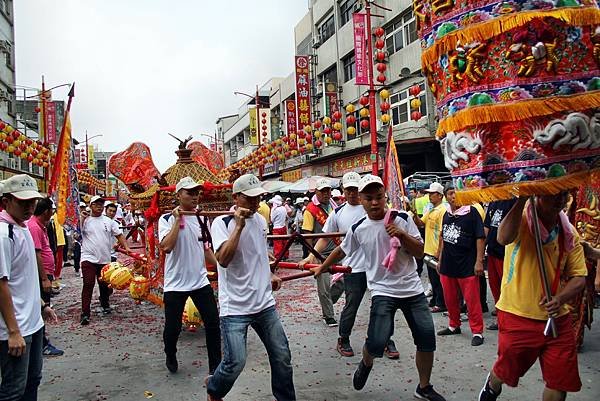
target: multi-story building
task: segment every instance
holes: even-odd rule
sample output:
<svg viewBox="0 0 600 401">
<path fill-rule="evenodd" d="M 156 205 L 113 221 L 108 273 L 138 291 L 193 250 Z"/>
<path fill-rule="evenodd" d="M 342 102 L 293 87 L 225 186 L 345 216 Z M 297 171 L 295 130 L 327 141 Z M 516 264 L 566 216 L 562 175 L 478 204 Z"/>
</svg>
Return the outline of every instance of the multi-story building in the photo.
<svg viewBox="0 0 600 401">
<path fill-rule="evenodd" d="M 15 41 L 15 37 L 13 13 L 13 0 L 0 0 L 0 119 L 13 126 L 16 124 L 16 111 L 14 106 L 16 81 L 15 72 L 15 53 L 14 49 Z"/>
<path fill-rule="evenodd" d="M 294 28 L 296 55 L 308 55 L 310 62 L 312 109 L 313 121 L 331 113 L 325 92 L 337 92 L 338 106 L 343 115 L 344 135 L 343 139 L 312 153 L 287 160 L 280 166 L 265 166 L 264 177 L 281 174 L 284 180 L 289 181 L 312 175 L 340 176 L 351 170 L 362 172 L 371 171 L 370 151 L 371 137 L 368 129 L 363 129 L 357 123 L 355 135 L 347 135 L 344 106 L 353 103 L 359 110 L 358 101 L 367 91 L 368 87 L 355 85 L 355 58 L 352 16 L 353 12 L 364 12 L 361 0 L 311 0 L 307 13 Z M 410 0 L 377 0 L 379 4 L 393 11 L 387 11 L 377 8 L 372 11 L 380 16 L 371 18 L 373 27 L 382 27 L 385 31 L 385 50 L 387 54 L 386 88 L 390 93 L 390 122 L 404 176 L 420 171 L 445 171 L 440 147 L 434 136 L 436 126 L 433 99 L 425 85 L 425 80 L 421 75 L 421 50 Z M 271 131 L 274 139 L 285 132 L 282 115 L 284 102 L 295 98 L 295 73 L 283 79 L 271 80 L 262 90 L 270 90 L 269 103 L 271 114 Z M 227 165 L 239 160 L 256 148 L 240 135 L 249 125 L 246 115 L 239 114 L 232 132 L 226 131 L 224 137 L 226 160 Z M 422 90 L 420 96 L 422 117 L 417 121 L 411 120 L 409 88 L 418 84 Z M 379 155 L 384 154 L 389 127 L 377 120 Z M 239 153 L 240 144 L 245 151 Z"/>
</svg>

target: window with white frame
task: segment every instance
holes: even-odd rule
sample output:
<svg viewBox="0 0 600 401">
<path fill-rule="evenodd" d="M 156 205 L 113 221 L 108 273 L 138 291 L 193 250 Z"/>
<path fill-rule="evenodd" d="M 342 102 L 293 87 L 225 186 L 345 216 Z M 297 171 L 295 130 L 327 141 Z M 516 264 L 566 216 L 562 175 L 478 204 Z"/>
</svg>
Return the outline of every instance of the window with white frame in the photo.
<svg viewBox="0 0 600 401">
<path fill-rule="evenodd" d="M 349 55 L 342 59 L 343 67 L 344 82 L 348 82 L 349 81 L 355 77 L 355 54 L 353 50 Z"/>
<path fill-rule="evenodd" d="M 403 48 L 418 39 L 416 21 L 411 7 L 409 10 L 400 16 L 385 28 L 386 36 L 386 48 L 389 54 L 392 54 Z"/>
<path fill-rule="evenodd" d="M 352 19 L 352 15 L 354 11 L 354 6 L 357 4 L 358 0 L 346 0 L 342 2 L 341 2 L 339 6 L 340 8 L 340 28 L 343 26 Z"/>
<path fill-rule="evenodd" d="M 409 95 L 409 88 L 406 88 L 399 91 L 390 96 L 391 114 L 393 126 L 407 122 L 410 120 L 410 115 L 411 111 L 410 106 L 410 101 L 413 97 Z M 421 102 L 420 111 L 423 117 L 427 115 L 425 83 L 422 83 L 418 86 L 422 89 L 419 98 Z"/>
<path fill-rule="evenodd" d="M 334 16 L 333 13 L 330 16 L 323 20 L 323 22 L 318 26 L 317 30 L 320 37 L 321 43 L 323 43 L 332 36 L 335 32 Z"/>
</svg>

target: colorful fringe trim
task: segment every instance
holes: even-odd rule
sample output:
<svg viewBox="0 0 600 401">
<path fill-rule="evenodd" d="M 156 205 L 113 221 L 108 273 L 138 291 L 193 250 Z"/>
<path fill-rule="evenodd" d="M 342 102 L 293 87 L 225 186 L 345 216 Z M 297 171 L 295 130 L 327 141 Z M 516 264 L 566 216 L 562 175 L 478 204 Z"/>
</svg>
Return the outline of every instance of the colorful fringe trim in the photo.
<svg viewBox="0 0 600 401">
<path fill-rule="evenodd" d="M 583 171 L 558 177 L 541 180 L 515 183 L 500 184 L 486 187 L 473 189 L 460 189 L 456 191 L 456 202 L 460 205 L 467 205 L 479 202 L 482 203 L 488 203 L 497 200 L 506 200 L 518 197 L 525 197 L 535 195 L 554 195 L 564 190 L 568 190 L 589 184 L 592 174 L 600 173 L 600 168 Z"/>
<path fill-rule="evenodd" d="M 578 110 L 585 110 L 600 107 L 600 91 L 594 91 L 581 94 L 539 99 L 525 100 L 507 104 L 497 104 L 473 106 L 462 110 L 451 116 L 449 116 L 440 121 L 438 127 L 436 135 L 440 139 L 444 137 L 447 132 L 459 132 L 469 127 L 491 123 L 519 121 L 531 118 L 551 115 L 557 113 Z"/>
<path fill-rule="evenodd" d="M 427 66 L 438 62 L 440 56 L 447 53 L 451 50 L 455 50 L 459 41 L 463 44 L 475 42 L 485 42 L 491 38 L 515 28 L 523 26 L 535 19 L 544 18 L 555 18 L 576 26 L 596 25 L 600 24 L 600 10 L 596 7 L 573 7 L 547 11 L 533 11 L 513 13 L 502 17 L 479 23 L 454 31 L 448 33 L 442 37 L 437 39 L 435 43 L 428 49 L 423 52 L 422 57 L 423 70 L 427 72 Z"/>
</svg>

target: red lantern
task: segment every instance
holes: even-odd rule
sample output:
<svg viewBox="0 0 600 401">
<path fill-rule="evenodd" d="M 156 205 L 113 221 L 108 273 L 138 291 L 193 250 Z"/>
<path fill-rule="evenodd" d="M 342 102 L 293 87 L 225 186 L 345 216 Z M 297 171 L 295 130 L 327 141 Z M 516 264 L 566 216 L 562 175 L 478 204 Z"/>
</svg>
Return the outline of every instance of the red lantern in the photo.
<svg viewBox="0 0 600 401">
<path fill-rule="evenodd" d="M 10 135 L 9 134 L 6 138 L 6 142 L 9 144 L 12 144 L 14 142 L 14 138 Z"/>
<path fill-rule="evenodd" d="M 41 111 L 40 107 L 38 107 L 36 106 L 34 110 L 36 112 L 34 113 L 39 113 Z"/>
<path fill-rule="evenodd" d="M 307 135 L 305 139 L 306 141 L 306 143 L 312 143 L 312 135 Z"/>
<path fill-rule="evenodd" d="M 331 134 L 331 130 L 332 131 L 330 127 L 325 127 L 323 130 L 324 133 L 328 135 Z"/>
<path fill-rule="evenodd" d="M 413 111 L 411 114 L 411 119 L 415 121 L 418 121 L 422 116 L 421 112 L 419 111 Z"/>
<path fill-rule="evenodd" d="M 8 146 L 8 143 L 6 142 L 0 142 L 0 150 L 6 150 Z"/>
<path fill-rule="evenodd" d="M 34 158 L 31 154 L 27 156 L 27 161 L 31 163 L 33 160 Z"/>
<path fill-rule="evenodd" d="M 21 142 L 19 145 L 19 148 L 23 151 L 25 151 L 27 148 L 27 144 L 25 142 Z"/>
<path fill-rule="evenodd" d="M 377 71 L 381 72 L 379 73 L 384 73 L 387 69 L 387 65 L 384 63 L 378 63 L 376 67 Z"/>
<path fill-rule="evenodd" d="M 18 149 L 15 149 L 13 153 L 14 153 L 15 156 L 20 156 L 22 153 L 21 149 L 17 148 Z"/>
<path fill-rule="evenodd" d="M 417 96 L 420 94 L 421 90 L 420 86 L 419 85 L 415 85 L 409 88 L 409 94 L 413 96 Z"/>
<path fill-rule="evenodd" d="M 385 30 L 382 27 L 378 27 L 374 30 L 375 36 L 380 37 L 381 37 L 385 34 Z"/>
<path fill-rule="evenodd" d="M 339 141 L 342 139 L 342 134 L 340 132 L 336 131 L 337 132 L 334 132 L 332 137 L 333 137 L 334 140 Z"/>
<path fill-rule="evenodd" d="M 386 53 L 382 51 L 377 51 L 375 55 L 376 55 L 376 57 L 377 61 L 381 62 L 385 60 L 386 56 Z"/>
<path fill-rule="evenodd" d="M 380 50 L 384 48 L 385 47 L 385 43 L 383 39 L 377 39 L 375 43 L 375 47 Z"/>
<path fill-rule="evenodd" d="M 266 137 L 267 136 L 267 132 L 265 131 L 263 131 L 262 134 L 263 137 Z"/>
<path fill-rule="evenodd" d="M 304 153 L 305 152 L 305 148 L 306 147 L 302 146 L 298 149 L 300 153 Z"/>
<path fill-rule="evenodd" d="M 316 142 L 315 140 L 314 146 L 318 148 L 320 148 L 322 145 L 323 144 L 321 140 L 317 140 Z"/>
<path fill-rule="evenodd" d="M 3 130 L 6 126 L 6 124 L 2 122 L 0 122 L 0 130 Z"/>
<path fill-rule="evenodd" d="M 348 126 L 351 126 L 355 124 L 356 122 L 356 117 L 354 115 L 350 115 L 346 118 L 346 122 Z"/>
<path fill-rule="evenodd" d="M 380 106 L 380 107 L 383 112 L 387 112 L 390 108 L 391 107 L 389 103 L 387 102 L 382 102 Z"/>
<path fill-rule="evenodd" d="M 339 111 L 335 111 L 332 116 L 334 120 L 339 121 L 342 117 L 342 113 Z"/>
<path fill-rule="evenodd" d="M 263 125 L 266 124 L 267 120 L 266 122 L 266 119 L 263 118 L 261 121 L 261 122 Z"/>
<path fill-rule="evenodd" d="M 21 135 L 21 133 L 17 130 L 16 130 L 11 133 L 13 134 L 11 134 L 14 139 L 18 139 Z"/>
<path fill-rule="evenodd" d="M 370 124 L 369 125 L 369 120 L 367 119 L 363 119 L 362 121 L 361 119 L 360 125 L 363 130 L 366 129 L 368 129 Z"/>
<path fill-rule="evenodd" d="M 377 80 L 378 82 L 383 83 L 386 81 L 386 77 L 385 74 L 382 73 L 378 75 Z"/>
<path fill-rule="evenodd" d="M 318 120 L 314 122 L 314 127 L 317 129 L 319 129 L 322 125 L 321 121 L 319 120 Z"/>
<path fill-rule="evenodd" d="M 26 139 L 26 143 L 29 147 L 30 146 L 33 144 L 33 140 L 32 140 L 29 138 Z"/>
<path fill-rule="evenodd" d="M 290 158 L 291 157 L 291 153 L 292 152 L 289 151 L 285 152 L 285 156 L 286 158 Z"/>
<path fill-rule="evenodd" d="M 265 112 L 261 113 L 262 118 L 263 117 L 266 117 L 267 116 L 266 112 Z"/>
<path fill-rule="evenodd" d="M 369 98 L 366 96 L 364 96 L 360 98 L 359 103 L 363 106 L 367 106 L 369 103 Z"/>
</svg>

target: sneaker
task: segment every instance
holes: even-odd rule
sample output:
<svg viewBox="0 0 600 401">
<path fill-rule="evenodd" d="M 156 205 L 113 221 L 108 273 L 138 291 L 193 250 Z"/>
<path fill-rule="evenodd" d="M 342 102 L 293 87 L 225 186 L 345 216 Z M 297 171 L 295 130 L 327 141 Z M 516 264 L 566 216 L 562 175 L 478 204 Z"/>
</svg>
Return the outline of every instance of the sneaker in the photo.
<svg viewBox="0 0 600 401">
<path fill-rule="evenodd" d="M 498 397 L 501 393 L 501 390 L 497 393 L 489 386 L 490 374 L 488 374 L 485 384 L 481 391 L 480 390 L 478 401 L 496 401 Z"/>
<path fill-rule="evenodd" d="M 213 396 L 207 392 L 207 401 L 220 401 L 224 400 L 222 398 L 218 398 L 214 396 Z M 212 375 L 208 375 L 205 379 L 204 381 L 205 387 L 208 387 L 208 382 Z"/>
<path fill-rule="evenodd" d="M 166 366 L 171 373 L 176 373 L 178 369 L 178 362 L 176 356 L 177 355 L 166 355 Z"/>
<path fill-rule="evenodd" d="M 108 315 L 112 313 L 112 308 L 110 307 L 104 307 L 102 308 L 102 312 L 104 315 Z"/>
<path fill-rule="evenodd" d="M 444 329 L 437 332 L 437 333 L 440 336 L 455 335 L 461 334 L 461 330 L 460 327 L 453 329 L 449 327 L 448 327 Z"/>
<path fill-rule="evenodd" d="M 43 349 L 43 355 L 46 356 L 62 356 L 64 353 L 64 351 L 57 348 L 52 345 L 53 344 L 48 343 Z"/>
<path fill-rule="evenodd" d="M 434 390 L 432 385 L 430 384 L 423 388 L 422 389 L 418 383 L 414 394 L 415 398 L 423 400 L 442 401 L 446 401 L 445 398 Z"/>
<path fill-rule="evenodd" d="M 90 317 L 86 315 L 82 315 L 81 318 L 80 323 L 82 326 L 89 325 L 90 321 Z"/>
<path fill-rule="evenodd" d="M 483 344 L 484 343 L 484 339 L 482 335 L 476 334 L 474 335 L 473 335 L 471 343 L 472 346 L 479 346 Z"/>
<path fill-rule="evenodd" d="M 373 366 L 367 367 L 362 360 L 361 360 L 354 374 L 353 379 L 353 385 L 356 390 L 361 390 L 365 385 L 372 367 Z"/>
<path fill-rule="evenodd" d="M 394 342 L 393 340 L 389 340 L 384 350 L 384 352 L 387 358 L 392 359 L 399 359 L 400 354 L 396 347 Z"/>
<path fill-rule="evenodd" d="M 338 325 L 337 321 L 333 318 L 323 318 L 324 323 L 328 326 L 330 327 L 334 327 L 338 326 Z"/>
<path fill-rule="evenodd" d="M 498 330 L 498 326 L 497 322 L 494 322 L 490 324 L 485 328 L 488 330 L 496 331 Z"/>
<path fill-rule="evenodd" d="M 354 356 L 354 353 L 352 348 L 349 342 L 348 338 L 339 337 L 338 340 L 336 348 L 339 353 L 343 356 L 346 357 L 350 357 Z"/>
</svg>

